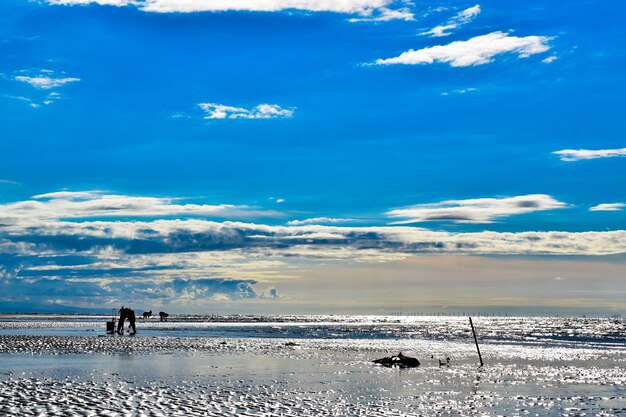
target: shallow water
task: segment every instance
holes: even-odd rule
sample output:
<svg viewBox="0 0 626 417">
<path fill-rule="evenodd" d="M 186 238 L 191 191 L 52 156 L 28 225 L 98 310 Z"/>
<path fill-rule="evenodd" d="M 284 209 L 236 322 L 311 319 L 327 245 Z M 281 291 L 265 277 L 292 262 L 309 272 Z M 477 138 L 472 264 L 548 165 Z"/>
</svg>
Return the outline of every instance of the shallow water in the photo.
<svg viewBox="0 0 626 417">
<path fill-rule="evenodd" d="M 480 368 L 466 318 L 376 317 L 297 317 L 288 321 L 278 316 L 234 322 L 179 317 L 167 323 L 151 321 L 138 323 L 139 336 L 104 336 L 104 317 L 3 317 L 0 326 L 0 415 L 227 415 L 404 415 L 609 416 L 626 415 L 626 344 L 618 342 L 625 336 L 623 319 L 507 318 L 475 318 L 485 366 Z M 419 358 L 423 365 L 414 369 L 389 369 L 372 364 L 370 360 L 399 352 Z M 451 358 L 450 367 L 437 365 L 446 355 Z"/>
<path fill-rule="evenodd" d="M 233 316 L 208 315 L 204 316 L 171 316 L 167 322 L 160 322 L 158 318 L 137 319 L 138 335 L 153 336 L 240 337 L 363 339 L 396 339 L 465 340 L 472 337 L 467 317 L 400 316 Z M 567 345 L 621 347 L 626 346 L 626 319 L 618 318 L 521 317 L 480 317 L 473 320 L 481 340 L 492 342 L 511 342 L 544 345 Z M 109 316 L 35 315 L 14 316 L 10 315 L 0 315 L 0 334 L 29 334 L 74 335 L 83 332 L 101 333 Z"/>
</svg>

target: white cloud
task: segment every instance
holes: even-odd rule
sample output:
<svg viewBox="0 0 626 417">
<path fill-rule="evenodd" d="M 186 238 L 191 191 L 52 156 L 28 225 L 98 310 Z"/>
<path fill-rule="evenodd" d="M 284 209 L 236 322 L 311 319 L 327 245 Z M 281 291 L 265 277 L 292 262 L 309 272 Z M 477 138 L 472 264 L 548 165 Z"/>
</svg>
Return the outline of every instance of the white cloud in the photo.
<svg viewBox="0 0 626 417">
<path fill-rule="evenodd" d="M 319 217 L 314 218 L 310 218 L 301 220 L 293 220 L 288 222 L 288 225 L 292 226 L 296 226 L 316 224 L 326 224 L 330 223 L 333 224 L 338 223 L 349 222 L 354 219 L 339 218 Z"/>
<path fill-rule="evenodd" d="M 47 193 L 36 195 L 31 198 L 36 199 L 50 199 L 63 200 L 61 199 L 74 200 L 100 199 L 105 192 L 101 190 L 92 190 L 90 191 L 60 191 Z"/>
<path fill-rule="evenodd" d="M 15 100 L 21 101 L 25 103 L 31 104 L 33 101 L 33 100 L 27 97 L 21 96 L 3 95 L 3 97 L 4 97 Z"/>
<path fill-rule="evenodd" d="M 523 37 L 511 36 L 503 32 L 494 32 L 489 34 L 478 36 L 465 41 L 456 41 L 446 45 L 439 45 L 416 50 L 411 49 L 396 57 L 376 60 L 375 65 L 389 65 L 400 64 L 409 65 L 441 63 L 448 63 L 454 67 L 461 67 L 481 65 L 493 62 L 495 56 L 506 53 L 517 53 L 520 58 L 525 58 L 535 54 L 543 53 L 550 49 L 547 43 L 551 38 L 543 36 L 529 36 Z"/>
<path fill-rule="evenodd" d="M 393 0 L 46 0 L 49 4 L 58 5 L 85 5 L 92 4 L 116 6 L 134 6 L 146 12 L 165 13 L 221 12 L 232 11 L 275 12 L 290 10 L 298 10 L 308 12 L 327 12 L 351 14 L 357 14 L 363 16 L 372 16 L 372 14 L 377 13 L 373 18 L 382 21 L 386 21 L 395 19 L 412 20 L 412 14 L 404 8 L 393 10 L 386 7 L 395 2 Z"/>
<path fill-rule="evenodd" d="M 411 21 L 415 20 L 414 15 L 408 8 L 403 8 L 394 10 L 386 8 L 382 8 L 378 10 L 378 14 L 374 16 L 348 19 L 349 22 L 385 22 L 393 20 L 398 20 Z"/>
<path fill-rule="evenodd" d="M 83 5 L 94 4 L 106 6 L 113 6 L 120 7 L 129 5 L 140 4 L 140 1 L 130 0 L 46 0 L 49 4 L 58 5 L 69 5 L 67 6 L 75 5 Z"/>
<path fill-rule="evenodd" d="M 394 222 L 394 224 L 401 224 L 431 221 L 450 221 L 460 223 L 489 223 L 497 218 L 533 212 L 563 208 L 567 206 L 548 195 L 540 194 L 503 198 L 487 198 L 460 200 L 451 200 L 429 204 L 422 204 L 400 209 L 392 210 L 386 213 L 389 217 L 397 219 L 405 219 Z"/>
<path fill-rule="evenodd" d="M 230 296 L 226 295 L 228 294 L 219 293 L 215 293 L 217 294 L 213 294 L 209 299 L 212 301 L 219 302 L 223 302 L 232 301 Z"/>
<path fill-rule="evenodd" d="M 248 206 L 193 204 L 181 204 L 172 198 L 118 195 L 106 193 L 102 191 L 61 191 L 37 195 L 30 200 L 0 205 L 0 223 L 22 225 L 31 224 L 58 219 L 62 219 L 139 217 L 193 216 L 238 217 L 273 216 L 280 216 L 280 212 L 260 210 Z"/>
<path fill-rule="evenodd" d="M 61 98 L 61 94 L 53 91 L 51 92 L 50 92 L 46 98 L 42 103 L 45 105 L 49 105 L 53 103 Z"/>
<path fill-rule="evenodd" d="M 589 209 L 591 211 L 620 211 L 624 208 L 626 207 L 626 203 L 607 203 L 599 204 Z"/>
<path fill-rule="evenodd" d="M 576 150 L 572 149 L 568 149 L 552 152 L 559 156 L 562 161 L 571 162 L 582 160 L 595 159 L 599 158 L 622 157 L 626 156 L 626 148 L 619 148 L 615 149 L 608 149 L 594 150 L 580 149 Z"/>
<path fill-rule="evenodd" d="M 465 23 L 469 21 L 479 14 L 481 11 L 479 4 L 474 6 L 466 9 L 459 13 L 455 18 L 457 20 L 463 23 Z"/>
<path fill-rule="evenodd" d="M 456 15 L 451 18 L 443 25 L 437 26 L 428 31 L 420 33 L 420 35 L 429 35 L 433 37 L 441 37 L 450 35 L 452 33 L 448 31 L 454 29 L 455 29 L 462 25 L 466 24 L 473 20 L 481 11 L 480 6 L 476 5 L 460 12 Z"/>
<path fill-rule="evenodd" d="M 81 79 L 72 77 L 56 78 L 51 77 L 46 75 L 41 74 L 34 76 L 22 76 L 24 75 L 15 76 L 15 80 L 27 83 L 36 88 L 41 89 L 50 89 L 62 86 L 68 83 L 77 82 Z"/>
<path fill-rule="evenodd" d="M 553 55 L 542 60 L 543 63 L 551 63 L 558 59 L 557 56 Z"/>
<path fill-rule="evenodd" d="M 277 226 L 237 222 L 218 222 L 196 219 L 183 220 L 125 221 L 90 221 L 72 222 L 56 220 L 21 226 L 2 225 L 3 235 L 23 245 L 28 254 L 36 253 L 31 244 L 37 244 L 45 236 L 45 245 L 38 255 L 53 255 L 59 251 L 79 252 L 96 255 L 108 244 L 117 248 L 113 257 L 108 250 L 106 257 L 123 265 L 134 266 L 125 261 L 119 261 L 120 252 L 129 257 L 157 266 L 177 259 L 205 259 L 204 263 L 220 267 L 223 254 L 238 256 L 259 256 L 258 261 L 268 260 L 315 259 L 352 259 L 357 257 L 366 263 L 370 257 L 375 263 L 390 256 L 394 259 L 411 254 L 473 254 L 477 255 L 496 254 L 521 255 L 604 255 L 626 253 L 626 230 L 595 232 L 520 232 L 516 233 L 484 231 L 480 232 L 446 232 L 406 226 L 352 227 L 310 225 L 304 226 Z M 183 269 L 187 265 L 176 262 Z M 181 257 L 186 253 L 193 258 Z M 14 244 L 12 251 L 19 250 Z M 203 272 L 198 266 L 198 274 Z"/>
<path fill-rule="evenodd" d="M 261 0 L 146 0 L 141 7 L 144 11 L 164 13 L 180 12 L 184 13 L 209 11 L 213 12 L 226 11 L 248 11 L 271 12 L 286 10 L 299 10 L 317 12 L 354 13 L 368 15 L 374 10 L 379 9 L 389 4 L 392 0 Z"/>
<path fill-rule="evenodd" d="M 262 119 L 285 118 L 289 118 L 293 116 L 294 112 L 294 108 L 282 108 L 281 106 L 274 104 L 261 104 L 251 109 L 236 107 L 213 103 L 201 103 L 197 106 L 204 111 L 206 115 L 203 117 L 206 119 Z"/>
<path fill-rule="evenodd" d="M 30 107 L 37 108 L 41 107 L 41 105 L 49 105 L 60 99 L 61 99 L 61 95 L 54 91 L 50 91 L 40 103 L 36 102 L 32 99 L 27 97 L 21 96 L 17 96 L 5 95 L 5 97 L 12 99 L 21 101 L 29 105 Z"/>
<path fill-rule="evenodd" d="M 476 88 L 470 87 L 469 88 L 463 89 L 458 89 L 441 93 L 441 95 L 448 95 L 452 93 L 457 94 L 464 94 L 469 92 L 473 92 L 477 90 Z"/>
</svg>

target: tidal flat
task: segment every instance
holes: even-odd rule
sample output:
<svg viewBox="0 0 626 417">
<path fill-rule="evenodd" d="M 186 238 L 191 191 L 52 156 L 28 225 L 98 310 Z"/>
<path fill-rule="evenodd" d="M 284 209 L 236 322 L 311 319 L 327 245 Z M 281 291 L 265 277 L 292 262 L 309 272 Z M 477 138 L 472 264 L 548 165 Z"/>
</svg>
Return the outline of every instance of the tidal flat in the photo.
<svg viewBox="0 0 626 417">
<path fill-rule="evenodd" d="M 474 318 L 485 366 L 480 367 L 466 317 L 315 316 L 227 317 L 180 316 L 163 323 L 153 320 L 139 321 L 137 337 L 104 335 L 104 316 L 1 316 L 0 321 L 0 416 L 212 416 L 231 415 L 254 416 L 399 416 L 410 415 L 437 416 L 626 416 L 626 369 L 625 319 L 517 318 Z M 380 367 L 371 360 L 400 352 L 420 359 L 419 368 L 405 369 Z M 439 366 L 439 360 L 450 357 L 450 366 Z"/>
</svg>

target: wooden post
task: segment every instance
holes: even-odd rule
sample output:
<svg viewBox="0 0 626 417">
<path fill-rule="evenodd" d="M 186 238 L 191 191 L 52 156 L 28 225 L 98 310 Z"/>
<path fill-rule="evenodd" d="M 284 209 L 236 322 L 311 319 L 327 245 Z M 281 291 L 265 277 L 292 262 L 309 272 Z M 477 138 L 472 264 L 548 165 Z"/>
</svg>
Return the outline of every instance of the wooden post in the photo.
<svg viewBox="0 0 626 417">
<path fill-rule="evenodd" d="M 471 317 L 469 317 L 469 319 L 472 330 L 473 335 L 477 350 L 480 362 L 480 366 L 483 366 L 483 362 L 479 347 L 477 340 L 476 334 Z"/>
</svg>

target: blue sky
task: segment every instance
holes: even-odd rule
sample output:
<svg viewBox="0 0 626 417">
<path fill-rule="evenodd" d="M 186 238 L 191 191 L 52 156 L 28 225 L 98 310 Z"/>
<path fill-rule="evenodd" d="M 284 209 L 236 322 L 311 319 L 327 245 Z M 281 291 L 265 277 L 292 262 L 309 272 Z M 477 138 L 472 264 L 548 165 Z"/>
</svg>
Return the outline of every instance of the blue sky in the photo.
<svg viewBox="0 0 626 417">
<path fill-rule="evenodd" d="M 213 0 L 6 0 L 0 6 L 0 270 L 5 304 L 98 307 L 125 302 L 149 310 L 154 305 L 181 311 L 381 312 L 473 307 L 486 310 L 623 312 L 626 235 L 625 94 L 623 4 L 577 1 L 566 6 L 556 2 L 408 2 L 385 0 L 271 0 L 264 2 Z M 528 285 L 551 290 L 526 292 Z"/>
</svg>

